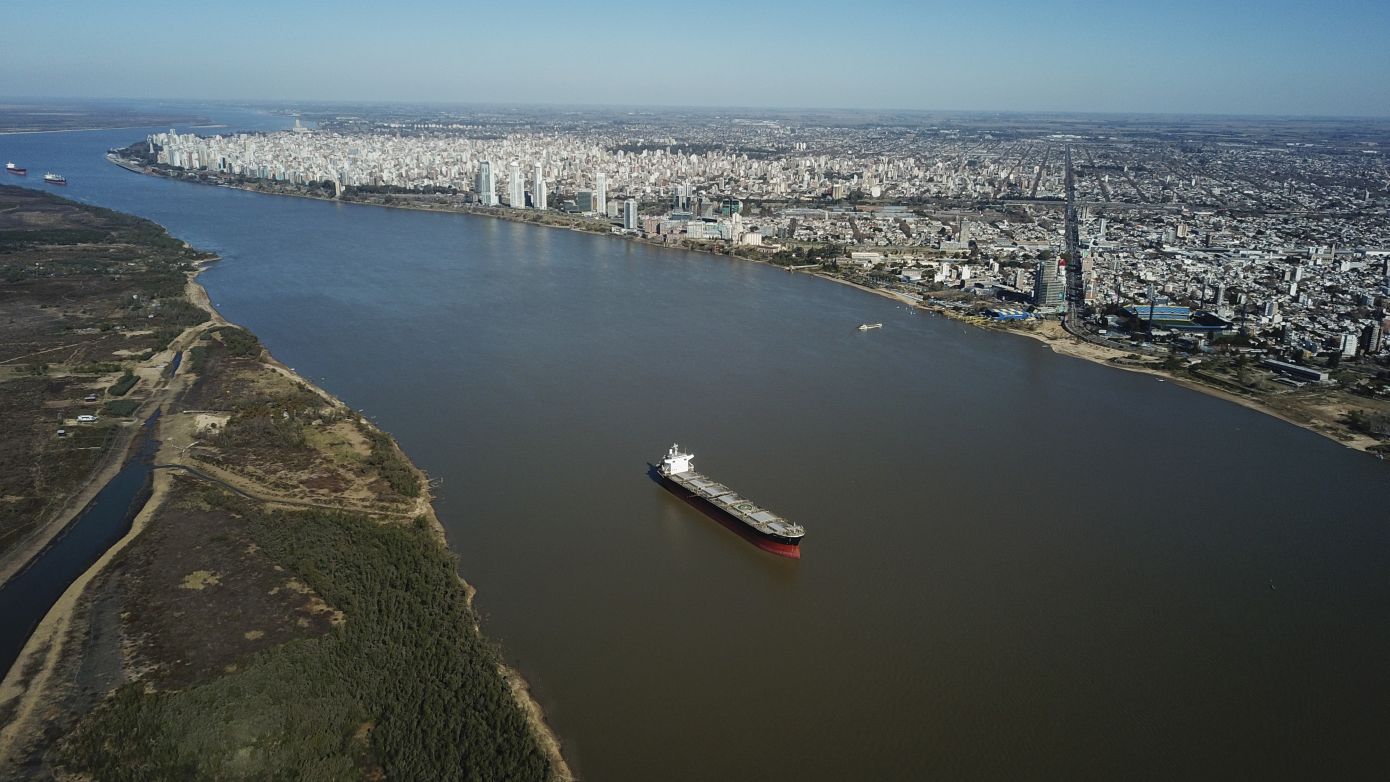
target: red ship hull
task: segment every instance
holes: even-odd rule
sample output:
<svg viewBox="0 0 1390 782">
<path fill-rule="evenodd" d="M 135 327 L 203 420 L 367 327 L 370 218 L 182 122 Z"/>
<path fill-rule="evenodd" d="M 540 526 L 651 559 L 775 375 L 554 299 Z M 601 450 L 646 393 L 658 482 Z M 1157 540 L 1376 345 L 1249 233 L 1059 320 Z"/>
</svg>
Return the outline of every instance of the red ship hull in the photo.
<svg viewBox="0 0 1390 782">
<path fill-rule="evenodd" d="M 658 479 L 662 486 L 689 504 L 759 548 L 772 554 L 793 559 L 801 559 L 799 543 L 787 543 L 771 539 L 758 533 L 740 520 L 699 496 L 693 494 L 684 488 L 658 474 Z"/>
</svg>

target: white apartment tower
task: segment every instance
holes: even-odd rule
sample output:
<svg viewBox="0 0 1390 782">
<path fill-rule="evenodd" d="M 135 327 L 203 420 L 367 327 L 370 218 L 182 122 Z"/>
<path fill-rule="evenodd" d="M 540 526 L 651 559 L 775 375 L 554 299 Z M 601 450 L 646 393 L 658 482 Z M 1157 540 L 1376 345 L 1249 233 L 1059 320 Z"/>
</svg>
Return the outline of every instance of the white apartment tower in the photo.
<svg viewBox="0 0 1390 782">
<path fill-rule="evenodd" d="M 534 163 L 532 198 L 533 207 L 537 209 L 545 209 L 547 206 L 547 189 L 543 171 L 543 164 L 539 162 Z"/>
<path fill-rule="evenodd" d="M 519 162 L 514 160 L 510 163 L 509 192 L 509 205 L 513 208 L 523 208 L 525 205 L 525 189 Z"/>
<path fill-rule="evenodd" d="M 638 221 L 638 217 L 637 204 L 636 200 L 629 198 L 624 202 L 623 221 L 623 227 L 627 230 L 637 230 L 639 226 Z"/>
<path fill-rule="evenodd" d="M 498 202 L 493 174 L 490 161 L 480 161 L 476 178 L 476 190 L 481 204 L 487 206 L 496 206 Z"/>
<path fill-rule="evenodd" d="M 606 214 L 607 210 L 606 190 L 607 182 L 605 173 L 598 173 L 595 178 L 594 205 L 594 211 L 601 215 Z"/>
</svg>

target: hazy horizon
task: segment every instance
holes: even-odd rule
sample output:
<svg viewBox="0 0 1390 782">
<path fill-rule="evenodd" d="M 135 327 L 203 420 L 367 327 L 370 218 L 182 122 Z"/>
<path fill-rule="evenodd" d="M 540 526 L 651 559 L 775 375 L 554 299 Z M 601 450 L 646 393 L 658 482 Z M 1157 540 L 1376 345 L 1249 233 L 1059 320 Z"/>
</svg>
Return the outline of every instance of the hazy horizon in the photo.
<svg viewBox="0 0 1390 782">
<path fill-rule="evenodd" d="M 1366 120 L 1390 120 L 1390 114 L 1356 114 L 1230 113 L 1183 111 L 1116 111 L 993 109 L 916 108 L 896 106 L 867 106 L 863 107 L 829 106 L 682 104 L 643 104 L 517 101 L 418 100 L 384 99 L 332 100 L 316 98 L 265 98 L 245 97 L 213 98 L 190 96 L 155 97 L 129 96 L 0 95 L 0 109 L 29 104 L 77 104 L 84 103 L 128 105 L 134 103 L 195 107 L 199 105 L 292 108 L 317 107 L 327 108 L 364 107 L 432 108 L 447 109 L 476 108 L 595 110 L 616 110 L 650 112 L 677 111 L 737 111 L 777 113 L 812 112 L 871 114 L 875 113 L 934 114 L 970 116 L 990 115 L 1030 117 L 1136 117 L 1209 119 Z"/>
<path fill-rule="evenodd" d="M 592 8 L 547 2 L 515 7 L 465 7 L 427 0 L 384 6 L 313 1 L 284 8 L 264 0 L 214 8 L 152 0 L 133 13 L 127 8 L 24 5 L 8 11 L 11 34 L 0 56 L 0 94 L 69 99 L 191 100 L 542 105 L 1378 118 L 1390 115 L 1390 56 L 1382 44 L 1390 25 L 1390 7 L 1362 0 L 1310 5 L 1277 0 L 1252 11 L 1239 3 L 1183 0 L 1137 9 L 1082 3 L 1043 8 L 1013 0 L 992 0 L 966 8 L 936 4 L 773 2 L 750 8 L 721 0 L 671 16 L 631 2 Z"/>
</svg>

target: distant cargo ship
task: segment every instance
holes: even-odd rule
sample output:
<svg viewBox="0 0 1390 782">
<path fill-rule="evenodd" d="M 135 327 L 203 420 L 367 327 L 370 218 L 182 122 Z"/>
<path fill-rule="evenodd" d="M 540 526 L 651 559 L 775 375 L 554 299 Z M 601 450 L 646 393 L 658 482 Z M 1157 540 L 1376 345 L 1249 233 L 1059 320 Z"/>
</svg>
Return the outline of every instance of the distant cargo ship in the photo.
<svg viewBox="0 0 1390 782">
<path fill-rule="evenodd" d="M 11 174 L 22 176 L 27 175 L 27 168 L 18 166 L 12 162 L 7 162 L 6 167 L 6 171 Z"/>
<path fill-rule="evenodd" d="M 693 454 L 683 453 L 674 444 L 655 471 L 661 484 L 679 497 L 722 523 L 766 551 L 790 558 L 800 558 L 799 545 L 805 533 L 804 528 L 760 507 L 741 497 L 731 489 L 693 470 L 692 465 Z"/>
<path fill-rule="evenodd" d="M 51 173 L 45 173 L 43 177 L 43 181 L 50 184 L 60 185 L 64 185 L 68 182 L 62 175 Z"/>
</svg>

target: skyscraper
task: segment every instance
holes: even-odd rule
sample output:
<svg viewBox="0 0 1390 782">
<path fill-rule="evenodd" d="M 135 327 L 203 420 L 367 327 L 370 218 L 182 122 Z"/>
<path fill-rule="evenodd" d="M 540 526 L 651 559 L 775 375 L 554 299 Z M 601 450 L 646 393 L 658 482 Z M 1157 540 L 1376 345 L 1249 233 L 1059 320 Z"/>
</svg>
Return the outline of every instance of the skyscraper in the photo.
<svg viewBox="0 0 1390 782">
<path fill-rule="evenodd" d="M 525 193 L 524 182 L 518 161 L 513 160 L 510 164 L 509 197 L 509 205 L 513 208 L 523 208 L 525 205 Z"/>
<path fill-rule="evenodd" d="M 477 191 L 480 203 L 486 206 L 496 206 L 498 202 L 492 170 L 489 161 L 480 161 L 477 174 L 475 191 Z"/>
<path fill-rule="evenodd" d="M 1058 311 L 1063 307 L 1064 303 L 1066 288 L 1059 257 L 1052 260 L 1041 260 L 1037 262 L 1034 295 L 1034 304 L 1039 310 Z"/>
<path fill-rule="evenodd" d="M 594 210 L 600 214 L 605 214 L 607 210 L 606 189 L 606 175 L 603 173 L 597 173 L 595 179 L 595 199 Z"/>
<path fill-rule="evenodd" d="M 534 166 L 532 197 L 533 207 L 537 209 L 543 209 L 547 208 L 547 186 L 544 178 L 543 165 L 541 162 L 536 162 Z"/>
<path fill-rule="evenodd" d="M 637 204 L 636 200 L 629 198 L 624 202 L 623 223 L 624 229 L 629 230 L 637 230 L 639 226 L 638 223 L 638 217 Z"/>
</svg>

